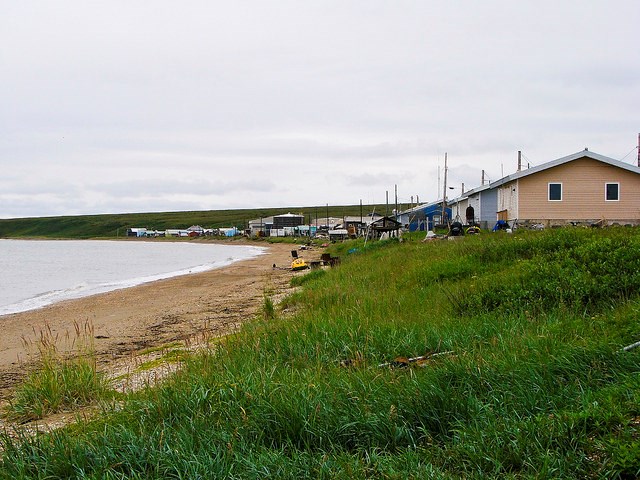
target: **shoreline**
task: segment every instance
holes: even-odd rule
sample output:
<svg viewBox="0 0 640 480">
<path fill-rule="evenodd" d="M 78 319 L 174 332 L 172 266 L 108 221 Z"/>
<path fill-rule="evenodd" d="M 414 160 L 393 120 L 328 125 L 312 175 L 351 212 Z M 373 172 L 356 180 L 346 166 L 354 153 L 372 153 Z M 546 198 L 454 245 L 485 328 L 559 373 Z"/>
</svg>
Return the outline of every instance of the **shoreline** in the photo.
<svg viewBox="0 0 640 480">
<path fill-rule="evenodd" d="M 265 254 L 269 247 L 246 243 L 233 245 L 223 242 L 211 241 L 207 242 L 197 242 L 201 245 L 205 244 L 246 248 L 246 254 L 233 255 L 237 258 L 229 257 L 225 259 L 218 259 L 213 262 L 154 273 L 148 273 L 136 276 L 122 277 L 115 279 L 104 279 L 98 282 L 89 284 L 84 282 L 79 285 L 71 285 L 47 292 L 32 292 L 30 297 L 6 305 L 0 306 L 0 323 L 5 316 L 21 313 L 26 313 L 67 301 L 80 299 L 127 288 L 132 288 L 157 281 L 224 268 L 235 263 L 245 261 Z M 93 239 L 95 240 L 65 240 L 80 242 L 108 242 L 113 240 Z M 27 240 L 31 241 L 42 241 L 56 242 L 60 240 Z M 178 244 L 182 242 L 175 241 L 170 243 Z"/>
<path fill-rule="evenodd" d="M 215 269 L 158 280 L 126 288 L 81 298 L 62 301 L 39 309 L 0 316 L 0 325 L 4 333 L 0 338 L 0 400 L 7 400 L 12 388 L 24 377 L 28 366 L 32 361 L 33 346 L 44 332 L 57 339 L 58 348 L 63 353 L 73 343 L 76 327 L 89 325 L 99 370 L 108 371 L 112 365 L 134 356 L 142 350 L 161 346 L 173 342 L 183 342 L 205 333 L 210 336 L 219 336 L 233 332 L 244 322 L 252 320 L 261 307 L 265 291 L 281 293 L 289 288 L 289 281 L 293 274 L 288 268 L 273 268 L 273 264 L 281 266 L 290 266 L 292 244 L 267 244 L 265 253 Z M 244 242 L 245 246 L 264 246 Z"/>
</svg>

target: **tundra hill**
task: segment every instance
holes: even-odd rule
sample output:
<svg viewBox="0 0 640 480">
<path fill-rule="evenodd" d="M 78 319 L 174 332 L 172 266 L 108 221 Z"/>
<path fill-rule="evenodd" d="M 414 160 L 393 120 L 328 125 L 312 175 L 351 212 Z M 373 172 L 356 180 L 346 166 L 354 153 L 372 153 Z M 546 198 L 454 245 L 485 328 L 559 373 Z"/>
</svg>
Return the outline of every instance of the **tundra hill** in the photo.
<svg viewBox="0 0 640 480">
<path fill-rule="evenodd" d="M 200 225 L 206 228 L 214 228 L 235 226 L 239 228 L 245 228 L 249 220 L 270 216 L 289 213 L 303 214 L 309 220 L 313 221 L 316 217 L 323 218 L 327 216 L 327 210 L 330 217 L 356 216 L 361 214 L 360 204 L 349 206 L 322 206 L 248 209 L 136 213 L 66 216 L 28 218 L 0 219 L 0 238 L 23 238 L 27 237 L 58 238 L 106 238 L 126 235 L 126 228 L 143 227 L 150 229 L 165 230 L 171 228 L 187 228 L 192 225 Z M 383 213 L 388 209 L 385 205 L 369 205 L 361 207 L 364 215 L 372 211 Z"/>
</svg>

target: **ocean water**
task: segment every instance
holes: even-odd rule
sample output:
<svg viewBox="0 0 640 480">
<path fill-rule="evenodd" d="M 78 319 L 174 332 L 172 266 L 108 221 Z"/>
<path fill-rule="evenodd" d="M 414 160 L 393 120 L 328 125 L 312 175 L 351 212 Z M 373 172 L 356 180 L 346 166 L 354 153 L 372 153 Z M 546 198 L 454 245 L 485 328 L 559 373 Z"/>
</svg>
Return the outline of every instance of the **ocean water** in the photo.
<svg viewBox="0 0 640 480">
<path fill-rule="evenodd" d="M 134 286 L 151 281 L 218 268 L 262 254 L 265 250 L 260 247 L 212 244 L 206 243 L 87 240 L 0 240 L 0 316 L 35 309 L 64 300 L 78 298 Z"/>
</svg>

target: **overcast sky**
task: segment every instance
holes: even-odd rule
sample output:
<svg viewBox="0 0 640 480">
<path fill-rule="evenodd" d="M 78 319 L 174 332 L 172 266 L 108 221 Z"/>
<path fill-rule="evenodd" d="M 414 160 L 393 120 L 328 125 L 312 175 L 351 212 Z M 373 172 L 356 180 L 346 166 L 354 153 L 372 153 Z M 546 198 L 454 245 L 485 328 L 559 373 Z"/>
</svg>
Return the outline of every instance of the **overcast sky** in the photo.
<svg viewBox="0 0 640 480">
<path fill-rule="evenodd" d="M 0 218 L 81 214 L 271 207 L 384 203 L 387 190 L 392 201 L 396 184 L 400 203 L 437 200 L 445 153 L 448 157 L 450 196 L 480 184 L 482 169 L 492 181 L 516 170 L 518 149 L 531 167 L 585 149 L 630 163 L 636 163 L 640 99 L 640 2 L 636 0 L 577 1 L 417 0 L 286 0 L 180 1 L 0 0 Z"/>
</svg>

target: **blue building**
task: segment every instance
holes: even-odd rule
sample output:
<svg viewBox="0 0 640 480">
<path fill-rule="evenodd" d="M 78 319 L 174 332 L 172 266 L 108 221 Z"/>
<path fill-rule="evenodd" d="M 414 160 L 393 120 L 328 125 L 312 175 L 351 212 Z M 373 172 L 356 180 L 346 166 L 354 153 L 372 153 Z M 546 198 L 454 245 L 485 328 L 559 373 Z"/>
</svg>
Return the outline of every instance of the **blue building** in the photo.
<svg viewBox="0 0 640 480">
<path fill-rule="evenodd" d="M 452 210 L 448 205 L 445 211 L 445 219 L 442 218 L 442 199 L 434 202 L 426 204 L 422 204 L 400 213 L 397 218 L 405 228 L 412 232 L 417 231 L 425 231 L 432 230 L 434 226 L 441 225 L 451 218 Z"/>
</svg>

